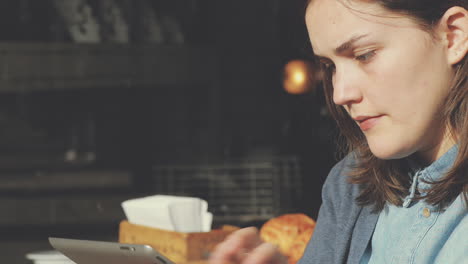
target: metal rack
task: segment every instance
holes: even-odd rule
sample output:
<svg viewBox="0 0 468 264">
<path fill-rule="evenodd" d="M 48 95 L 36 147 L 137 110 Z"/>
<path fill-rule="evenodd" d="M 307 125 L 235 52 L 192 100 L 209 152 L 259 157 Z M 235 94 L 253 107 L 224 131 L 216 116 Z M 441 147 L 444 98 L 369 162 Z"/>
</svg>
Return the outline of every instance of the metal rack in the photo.
<svg viewBox="0 0 468 264">
<path fill-rule="evenodd" d="M 294 211 L 301 196 L 301 175 L 298 161 L 296 157 L 274 157 L 267 160 L 249 160 L 235 161 L 219 164 L 191 165 L 153 166 L 152 171 L 152 176 L 155 183 L 155 192 L 159 194 L 181 195 L 199 197 L 208 201 L 210 210 L 214 215 L 214 221 L 221 223 L 264 221 L 282 213 Z"/>
</svg>

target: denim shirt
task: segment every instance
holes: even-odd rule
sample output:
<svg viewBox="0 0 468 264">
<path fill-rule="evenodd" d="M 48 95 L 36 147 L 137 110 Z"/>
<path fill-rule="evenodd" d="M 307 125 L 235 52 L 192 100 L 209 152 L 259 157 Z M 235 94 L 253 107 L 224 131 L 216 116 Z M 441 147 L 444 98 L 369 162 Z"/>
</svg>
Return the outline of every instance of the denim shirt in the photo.
<svg viewBox="0 0 468 264">
<path fill-rule="evenodd" d="M 357 184 L 351 184 L 348 180 L 349 170 L 354 167 L 356 158 L 354 153 L 351 153 L 335 165 L 330 172 L 323 186 L 322 193 L 322 202 L 313 235 L 306 248 L 303 255 L 297 264 L 354 264 L 359 263 L 368 244 L 371 239 L 374 229 L 378 219 L 378 214 L 373 212 L 372 206 L 360 206 L 355 201 L 361 191 L 361 186 Z"/>
<path fill-rule="evenodd" d="M 468 263 L 468 224 L 467 209 L 462 193 L 444 211 L 440 211 L 435 207 L 428 204 L 423 200 L 413 201 L 414 194 L 416 189 L 420 191 L 421 195 L 425 195 L 424 191 L 432 186 L 424 181 L 433 181 L 441 178 L 451 167 L 457 155 L 458 147 L 454 146 L 440 158 L 429 166 L 416 171 L 413 176 L 413 183 L 409 195 L 405 199 L 402 207 L 387 204 L 380 214 L 371 240 L 361 260 L 361 264 L 379 264 L 383 263 L 408 264 L 432 263 L 453 264 Z"/>
</svg>

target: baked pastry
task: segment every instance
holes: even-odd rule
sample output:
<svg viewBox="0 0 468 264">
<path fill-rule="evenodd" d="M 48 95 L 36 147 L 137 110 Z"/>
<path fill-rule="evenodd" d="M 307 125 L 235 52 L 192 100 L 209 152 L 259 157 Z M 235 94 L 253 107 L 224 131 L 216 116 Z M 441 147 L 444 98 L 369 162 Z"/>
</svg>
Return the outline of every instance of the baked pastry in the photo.
<svg viewBox="0 0 468 264">
<path fill-rule="evenodd" d="M 315 225 L 315 221 L 306 215 L 304 214 L 285 214 L 269 220 L 260 228 L 260 236 L 265 241 L 277 245 L 281 253 L 288 257 L 290 264 L 295 263 L 301 256 L 313 232 Z"/>
<path fill-rule="evenodd" d="M 290 248 L 289 251 L 289 257 L 288 255 L 289 264 L 293 264 L 297 263 L 302 256 L 307 245 L 309 241 L 312 236 L 314 229 L 308 229 L 304 231 L 304 232 L 297 236 Z"/>
</svg>

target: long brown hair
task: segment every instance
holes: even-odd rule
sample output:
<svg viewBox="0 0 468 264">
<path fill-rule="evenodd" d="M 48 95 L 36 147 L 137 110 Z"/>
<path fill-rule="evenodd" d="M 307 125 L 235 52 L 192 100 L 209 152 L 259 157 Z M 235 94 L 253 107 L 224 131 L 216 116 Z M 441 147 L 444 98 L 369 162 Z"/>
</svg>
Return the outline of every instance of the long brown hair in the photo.
<svg viewBox="0 0 468 264">
<path fill-rule="evenodd" d="M 407 163 L 403 160 L 383 160 L 374 156 L 370 150 L 364 135 L 343 107 L 333 103 L 333 89 L 331 79 L 331 73 L 324 69 L 325 73 L 324 84 L 326 101 L 330 111 L 337 123 L 342 135 L 345 139 L 346 144 L 344 153 L 354 152 L 358 157 L 358 161 L 350 172 L 350 182 L 363 186 L 361 193 L 356 200 L 361 205 L 373 205 L 376 212 L 383 209 L 386 202 L 398 205 L 402 205 L 402 198 L 407 195 L 410 184 L 407 174 Z M 468 70 L 467 55 L 464 59 L 454 66 L 455 74 L 452 85 L 442 112 L 449 128 L 456 133 L 458 144 L 458 152 L 456 160 L 451 168 L 442 179 L 434 182 L 424 198 L 428 203 L 443 208 L 452 202 L 461 192 L 467 205 L 468 203 L 468 87 L 467 76 Z M 412 18 L 420 25 L 422 29 L 432 34 L 433 28 L 448 9 L 454 6 L 459 6 L 468 9 L 468 0 L 372 0 L 389 10 L 403 14 Z"/>
</svg>

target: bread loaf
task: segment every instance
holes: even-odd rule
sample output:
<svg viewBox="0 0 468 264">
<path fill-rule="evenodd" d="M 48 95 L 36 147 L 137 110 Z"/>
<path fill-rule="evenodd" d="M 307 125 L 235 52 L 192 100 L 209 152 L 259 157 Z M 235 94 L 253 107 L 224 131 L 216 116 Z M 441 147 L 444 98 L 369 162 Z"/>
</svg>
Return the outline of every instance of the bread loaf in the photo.
<svg viewBox="0 0 468 264">
<path fill-rule="evenodd" d="M 304 214 L 287 214 L 269 220 L 260 228 L 260 236 L 265 241 L 277 245 L 281 253 L 288 257 L 290 264 L 296 263 L 302 255 L 305 248 L 313 232 L 315 225 L 315 221 Z"/>
</svg>

